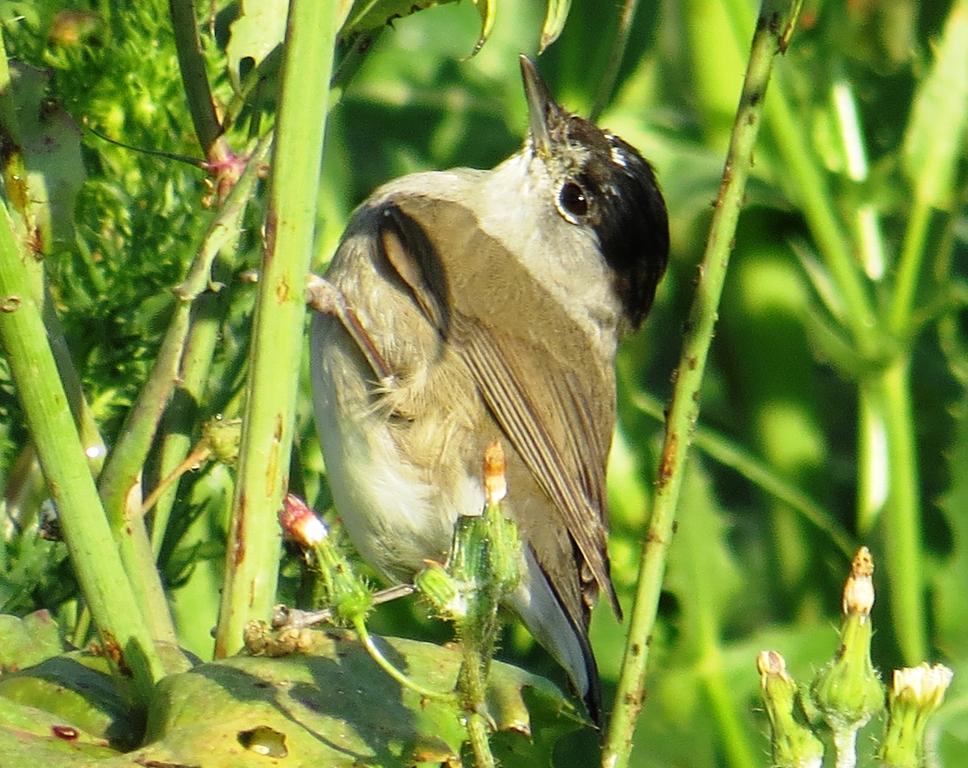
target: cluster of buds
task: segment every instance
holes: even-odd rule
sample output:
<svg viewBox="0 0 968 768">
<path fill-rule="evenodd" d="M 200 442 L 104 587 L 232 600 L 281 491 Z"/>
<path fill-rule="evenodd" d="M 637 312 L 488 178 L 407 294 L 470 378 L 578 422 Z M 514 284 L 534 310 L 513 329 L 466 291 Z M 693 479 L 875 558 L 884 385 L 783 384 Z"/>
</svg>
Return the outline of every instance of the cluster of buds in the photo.
<svg viewBox="0 0 968 768">
<path fill-rule="evenodd" d="M 763 696 L 770 721 L 774 763 L 779 768 L 811 768 L 822 764 L 823 746 L 810 727 L 806 713 L 814 710 L 830 729 L 837 754 L 837 766 L 856 765 L 856 737 L 859 730 L 884 708 L 885 689 L 871 661 L 870 646 L 873 633 L 871 614 L 875 597 L 872 579 L 874 568 L 870 551 L 864 546 L 855 555 L 843 593 L 843 620 L 838 648 L 832 661 L 817 673 L 806 698 L 788 674 L 783 658 L 777 652 L 763 651 L 757 660 Z M 952 672 L 944 666 L 923 664 L 916 668 L 895 670 L 892 687 L 886 692 L 888 715 L 879 753 L 883 765 L 893 768 L 916 768 L 922 764 L 924 735 L 927 719 L 940 705 L 952 678 Z"/>
<path fill-rule="evenodd" d="M 458 633 L 464 638 L 469 628 L 471 636 L 479 634 L 474 628 L 486 622 L 484 618 L 496 611 L 496 606 L 517 584 L 519 578 L 520 544 L 515 523 L 502 515 L 501 502 L 507 494 L 505 457 L 500 442 L 494 441 L 485 450 L 482 475 L 485 494 L 485 506 L 482 515 L 465 516 L 458 519 L 450 555 L 445 565 L 431 562 L 415 577 L 415 585 L 440 617 L 458 623 Z"/>
</svg>

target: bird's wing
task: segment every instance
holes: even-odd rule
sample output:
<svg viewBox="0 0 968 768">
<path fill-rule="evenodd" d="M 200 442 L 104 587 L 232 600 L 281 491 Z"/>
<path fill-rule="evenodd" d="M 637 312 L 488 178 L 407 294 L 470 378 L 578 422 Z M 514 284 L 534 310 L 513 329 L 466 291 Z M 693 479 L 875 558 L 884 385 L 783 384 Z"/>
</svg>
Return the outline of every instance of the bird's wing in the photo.
<svg viewBox="0 0 968 768">
<path fill-rule="evenodd" d="M 391 267 L 410 289 L 425 315 L 464 359 L 494 417 L 558 511 L 584 563 L 580 576 L 583 594 L 605 592 L 616 613 L 620 612 L 610 578 L 606 544 L 605 469 L 614 420 L 614 374 L 609 360 L 604 364 L 591 350 L 580 327 L 559 306 L 552 295 L 511 258 L 502 244 L 481 230 L 473 214 L 464 206 L 448 201 L 410 196 L 385 203 L 380 227 L 382 250 Z M 587 610 L 581 610 L 581 621 L 587 620 Z"/>
</svg>

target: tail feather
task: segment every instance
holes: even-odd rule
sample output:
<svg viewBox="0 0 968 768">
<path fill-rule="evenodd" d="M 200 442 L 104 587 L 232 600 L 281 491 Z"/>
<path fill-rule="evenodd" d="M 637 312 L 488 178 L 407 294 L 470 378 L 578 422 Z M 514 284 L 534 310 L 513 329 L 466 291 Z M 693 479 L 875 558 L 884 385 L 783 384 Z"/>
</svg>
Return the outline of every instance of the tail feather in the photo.
<svg viewBox="0 0 968 768">
<path fill-rule="evenodd" d="M 518 587 L 510 598 L 511 606 L 521 617 L 534 637 L 566 671 L 574 687 L 585 703 L 589 716 L 599 728 L 603 727 L 602 695 L 600 678 L 596 661 L 587 637 L 587 627 L 574 620 L 562 603 L 551 582 L 538 563 L 533 553 L 527 548 L 525 557 L 527 568 Z"/>
</svg>

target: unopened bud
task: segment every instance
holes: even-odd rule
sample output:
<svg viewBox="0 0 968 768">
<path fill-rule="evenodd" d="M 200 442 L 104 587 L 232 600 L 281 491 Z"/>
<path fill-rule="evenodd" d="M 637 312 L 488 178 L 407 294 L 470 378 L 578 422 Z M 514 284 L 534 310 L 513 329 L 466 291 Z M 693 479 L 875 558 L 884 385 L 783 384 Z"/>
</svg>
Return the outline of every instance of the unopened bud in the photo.
<svg viewBox="0 0 968 768">
<path fill-rule="evenodd" d="M 875 597 L 872 579 L 874 568 L 872 557 L 868 547 L 861 547 L 853 559 L 850 574 L 845 583 L 843 597 L 843 613 L 847 615 L 856 614 L 865 618 L 870 615 L 874 602 Z"/>
<path fill-rule="evenodd" d="M 506 463 L 504 452 L 500 440 L 495 440 L 487 446 L 484 453 L 483 472 L 483 478 L 486 502 L 489 506 L 497 504 L 507 496 Z"/>
<path fill-rule="evenodd" d="M 777 768 L 821 768 L 823 755 L 823 744 L 802 721 L 802 714 L 799 710 L 797 685 L 787 672 L 785 661 L 780 653 L 773 651 L 762 651 L 757 658 L 757 668 L 760 674 L 761 690 L 767 713 L 770 720 L 773 764 Z"/>
<path fill-rule="evenodd" d="M 216 416 L 205 423 L 203 427 L 203 437 L 216 460 L 227 465 L 233 465 L 237 462 L 241 437 L 241 419 L 236 418 L 226 419 L 220 416 Z"/>
<path fill-rule="evenodd" d="M 279 513 L 279 521 L 285 535 L 307 549 L 314 547 L 327 536 L 328 532 L 324 524 L 300 497 L 288 493 L 284 500 L 282 508 Z"/>
<path fill-rule="evenodd" d="M 852 563 L 851 572 L 845 585 L 843 605 L 845 617 L 841 629 L 839 646 L 834 659 L 819 672 L 812 685 L 814 702 L 835 734 L 854 731 L 866 724 L 883 706 L 884 693 L 882 684 L 870 658 L 870 646 L 873 629 L 869 614 L 873 603 L 873 589 L 871 582 L 873 563 L 869 550 L 865 547 L 859 550 Z"/>
<path fill-rule="evenodd" d="M 430 603 L 435 613 L 444 619 L 453 620 L 459 620 L 466 616 L 468 608 L 466 595 L 462 584 L 437 563 L 428 563 L 426 568 L 417 573 L 414 579 L 414 584 L 420 592 Z"/>
</svg>

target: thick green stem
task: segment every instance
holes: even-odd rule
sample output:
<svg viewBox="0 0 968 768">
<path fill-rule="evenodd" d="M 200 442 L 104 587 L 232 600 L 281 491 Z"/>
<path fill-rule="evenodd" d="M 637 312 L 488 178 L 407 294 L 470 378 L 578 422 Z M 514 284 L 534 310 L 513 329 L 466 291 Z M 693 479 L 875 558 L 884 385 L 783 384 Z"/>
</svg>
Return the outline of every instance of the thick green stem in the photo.
<svg viewBox="0 0 968 768">
<path fill-rule="evenodd" d="M 910 361 L 905 357 L 896 360 L 868 385 L 876 390 L 875 400 L 881 407 L 887 450 L 888 491 L 885 508 L 885 538 L 889 555 L 882 560 L 890 581 L 888 594 L 892 615 L 892 625 L 905 664 L 913 666 L 923 661 L 928 654 L 924 597 L 924 568 L 922 548 L 920 488 L 910 384 Z"/>
<path fill-rule="evenodd" d="M 312 252 L 320 168 L 336 33 L 340 20 L 336 0 L 291 0 L 285 45 L 279 111 L 273 157 L 262 271 L 256 304 L 240 458 L 226 560 L 226 583 L 223 589 L 216 640 L 216 657 L 231 654 L 241 647 L 244 627 L 250 620 L 269 617 L 274 600 L 281 543 L 276 519 L 288 478 L 305 310 L 305 285 Z"/>
<path fill-rule="evenodd" d="M 759 16 L 716 207 L 687 328 L 661 456 L 655 502 L 640 565 L 636 594 L 616 702 L 601 760 L 605 768 L 628 766 L 634 728 L 642 705 L 649 640 L 656 620 L 659 598 L 675 521 L 688 448 L 699 413 L 699 391 L 717 317 L 717 310 L 761 119 L 761 113 L 775 55 L 787 31 L 785 27 L 798 10 L 798 2 L 784 3 L 782 15 L 771 2 L 764 2 Z"/>
<path fill-rule="evenodd" d="M 114 545 L 101 504 L 52 354 L 42 317 L 43 311 L 33 290 L 25 260 L 16 245 L 5 206 L 0 203 L 0 336 L 51 496 L 57 506 L 64 535 L 82 592 L 95 618 L 108 657 L 117 667 L 126 665 L 133 674 L 141 700 L 146 702 L 154 684 L 165 672 Z"/>
<path fill-rule="evenodd" d="M 138 603 L 155 639 L 176 643 L 174 626 L 154 559 L 141 511 L 142 502 L 140 490 L 141 473 L 151 447 L 157 426 L 177 377 L 185 337 L 188 331 L 191 306 L 188 302 L 178 301 L 150 375 L 125 421 L 100 477 L 99 487 L 105 512 Z"/>
</svg>

